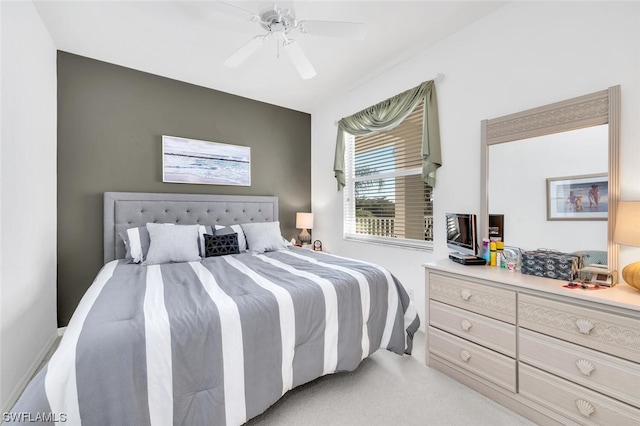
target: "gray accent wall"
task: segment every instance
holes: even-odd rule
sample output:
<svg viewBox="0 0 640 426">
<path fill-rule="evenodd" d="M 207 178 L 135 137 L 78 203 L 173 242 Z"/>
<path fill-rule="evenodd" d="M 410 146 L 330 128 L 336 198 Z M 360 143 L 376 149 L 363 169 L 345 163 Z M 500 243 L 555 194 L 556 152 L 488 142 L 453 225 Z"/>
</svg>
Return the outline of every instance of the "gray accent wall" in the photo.
<svg viewBox="0 0 640 426">
<path fill-rule="evenodd" d="M 283 235 L 288 238 L 296 236 L 295 215 L 296 211 L 311 211 L 311 116 L 307 114 L 64 52 L 58 51 L 58 113 L 57 182 L 58 318 L 59 327 L 66 325 L 83 294 L 92 282 L 103 263 L 102 195 L 105 191 L 261 195 L 279 196 L 279 214 Z M 162 134 L 251 147 L 251 167 L 252 183 L 251 187 L 162 183 Z"/>
</svg>

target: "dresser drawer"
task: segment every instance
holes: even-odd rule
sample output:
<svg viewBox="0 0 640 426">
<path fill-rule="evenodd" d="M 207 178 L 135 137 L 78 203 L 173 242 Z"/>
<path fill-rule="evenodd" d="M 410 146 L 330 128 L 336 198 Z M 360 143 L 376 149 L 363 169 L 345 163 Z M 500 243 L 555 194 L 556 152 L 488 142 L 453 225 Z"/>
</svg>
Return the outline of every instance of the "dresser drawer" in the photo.
<svg viewBox="0 0 640 426">
<path fill-rule="evenodd" d="M 640 362 L 640 320 L 608 313 L 528 295 L 519 295 L 518 309 L 519 325 L 523 327 L 578 344 L 637 362 Z"/>
<path fill-rule="evenodd" d="M 435 273 L 429 273 L 429 290 L 430 298 L 447 304 L 452 305 L 512 324 L 516 324 L 516 293 L 513 291 L 501 289 L 476 283 L 462 279 L 449 277 Z"/>
<path fill-rule="evenodd" d="M 516 364 L 515 360 L 480 346 L 444 332 L 433 327 L 429 327 L 429 348 L 430 354 L 435 355 L 463 368 L 472 373 L 496 384 L 512 392 L 516 392 Z"/>
<path fill-rule="evenodd" d="M 516 337 L 515 325 L 509 324 L 435 301 L 430 301 L 429 307 L 430 325 L 474 342 L 512 357 L 515 357 Z"/>
<path fill-rule="evenodd" d="M 520 380 L 519 391 L 520 395 L 535 401 L 547 407 L 580 424 L 588 425 L 637 426 L 640 418 L 640 410 L 623 403 L 560 378 L 524 364 L 520 364 Z"/>
<path fill-rule="evenodd" d="M 519 338 L 519 360 L 565 378 L 640 408 L 640 364 L 638 364 L 569 343 L 531 331 L 522 329 Z"/>
</svg>

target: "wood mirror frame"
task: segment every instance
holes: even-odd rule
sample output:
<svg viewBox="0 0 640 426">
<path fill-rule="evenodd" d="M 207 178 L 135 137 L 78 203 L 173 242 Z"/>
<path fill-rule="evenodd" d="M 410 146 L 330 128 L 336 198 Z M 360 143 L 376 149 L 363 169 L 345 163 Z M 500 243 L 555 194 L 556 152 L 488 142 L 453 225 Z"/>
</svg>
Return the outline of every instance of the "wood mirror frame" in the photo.
<svg viewBox="0 0 640 426">
<path fill-rule="evenodd" d="M 618 201 L 620 197 L 619 168 L 620 112 L 620 85 L 605 90 L 513 114 L 481 121 L 482 138 L 481 157 L 481 188 L 480 231 L 481 238 L 488 238 L 489 196 L 488 192 L 489 160 L 489 147 L 493 145 L 605 124 L 608 124 L 608 216 L 607 239 L 607 262 L 610 269 L 618 269 L 619 246 L 613 242 Z"/>
</svg>

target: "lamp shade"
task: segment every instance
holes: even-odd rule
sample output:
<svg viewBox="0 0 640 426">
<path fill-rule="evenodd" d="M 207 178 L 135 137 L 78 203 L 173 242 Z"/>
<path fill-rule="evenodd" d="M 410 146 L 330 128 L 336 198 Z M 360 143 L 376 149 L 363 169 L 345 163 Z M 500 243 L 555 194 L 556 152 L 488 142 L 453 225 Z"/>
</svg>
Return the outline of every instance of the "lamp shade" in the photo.
<svg viewBox="0 0 640 426">
<path fill-rule="evenodd" d="M 296 228 L 301 229 L 312 229 L 313 227 L 313 223 L 314 219 L 313 217 L 313 213 L 296 212 Z"/>
<path fill-rule="evenodd" d="M 613 239 L 615 243 L 632 246 L 636 246 L 640 247 L 640 201 L 630 201 L 622 202 L 618 202 L 618 210 L 616 218 L 616 225 Z M 624 267 L 622 271 L 623 280 L 628 284 L 636 289 L 640 290 L 640 262 L 634 262 Z"/>
<path fill-rule="evenodd" d="M 640 247 L 640 201 L 622 201 L 618 203 L 618 210 L 616 220 L 616 225 L 613 239 L 615 243 L 631 246 Z"/>
</svg>

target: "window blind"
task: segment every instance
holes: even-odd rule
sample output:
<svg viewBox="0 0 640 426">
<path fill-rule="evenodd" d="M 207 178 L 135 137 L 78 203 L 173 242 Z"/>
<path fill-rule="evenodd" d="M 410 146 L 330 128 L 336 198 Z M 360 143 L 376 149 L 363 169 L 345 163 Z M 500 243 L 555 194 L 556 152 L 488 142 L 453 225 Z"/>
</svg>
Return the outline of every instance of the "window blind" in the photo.
<svg viewBox="0 0 640 426">
<path fill-rule="evenodd" d="M 393 129 L 362 136 L 350 136 L 346 138 L 345 153 L 345 237 L 373 240 L 395 244 L 410 245 L 433 241 L 433 204 L 431 188 L 423 181 L 421 175 L 422 167 L 421 146 L 423 130 L 424 103 L 421 103 L 406 117 L 404 121 Z"/>
</svg>

